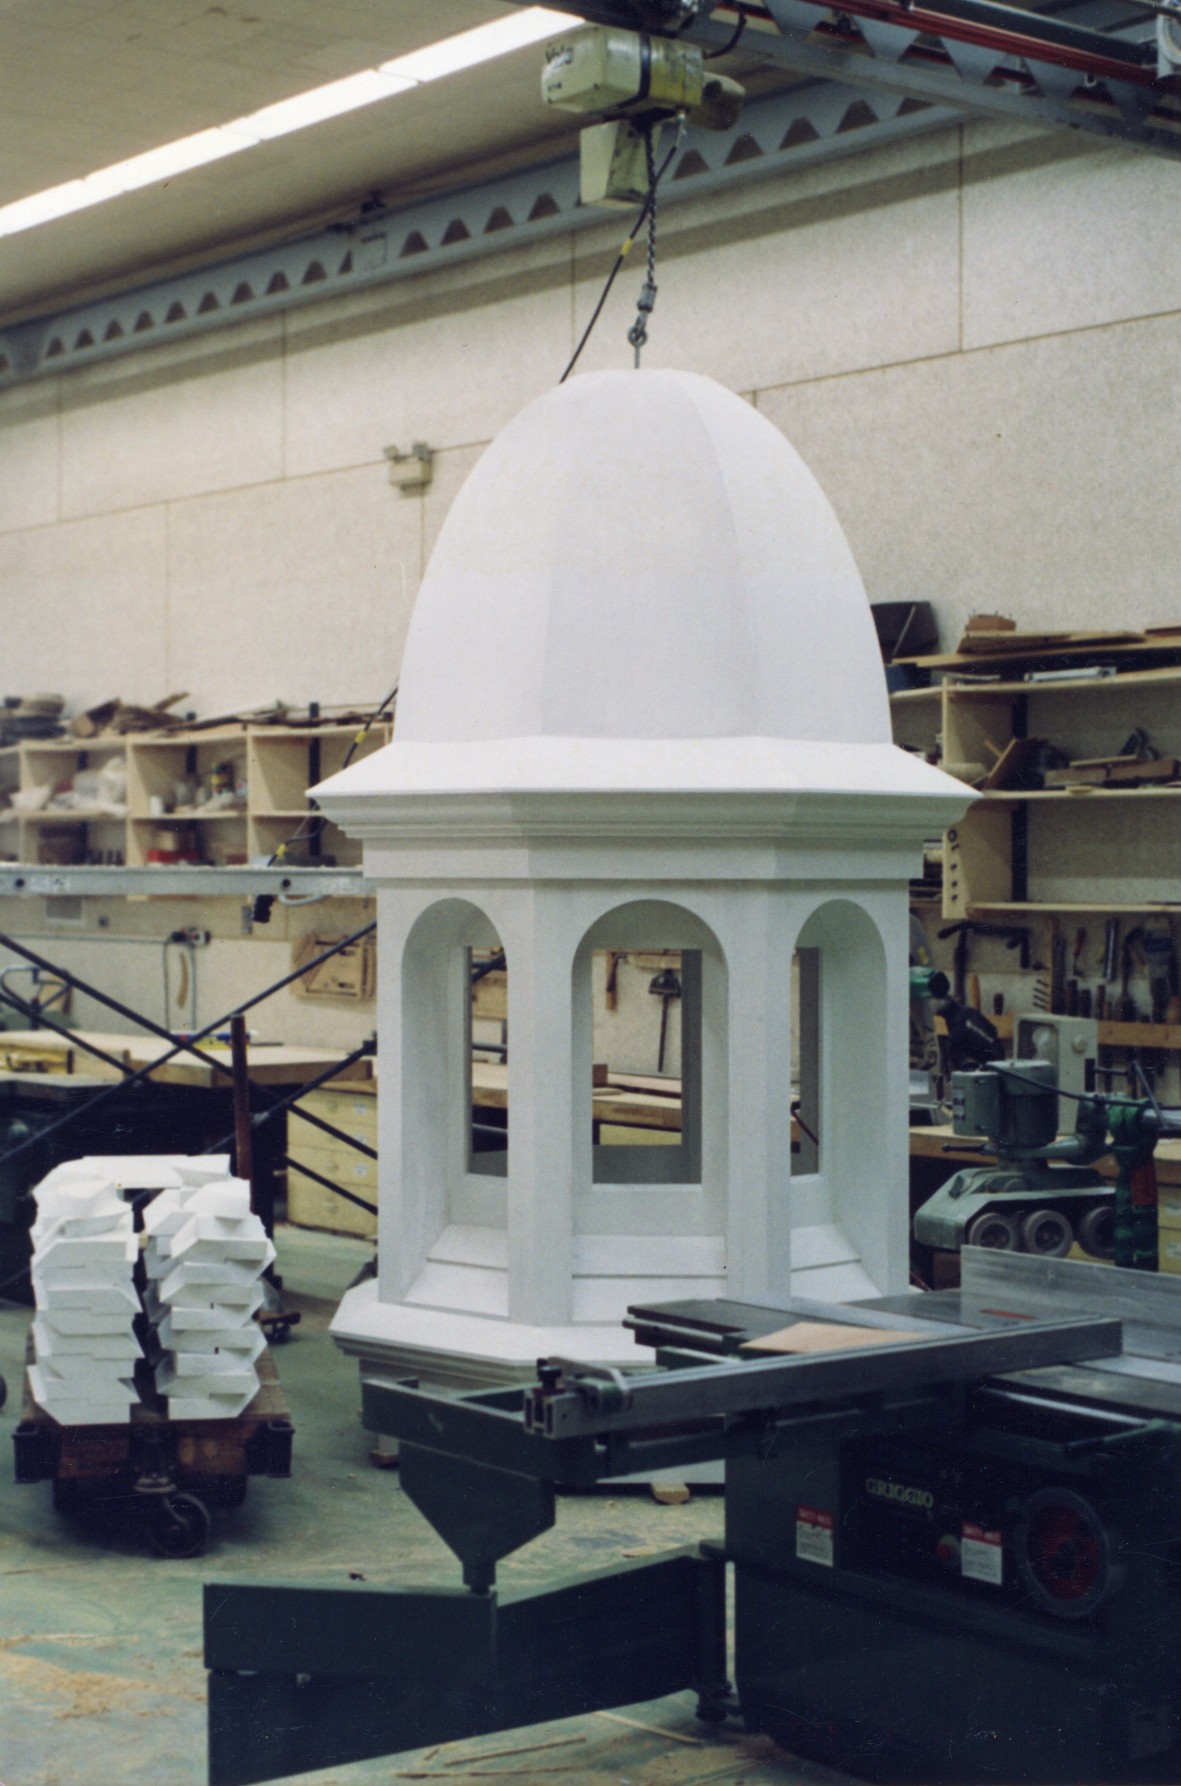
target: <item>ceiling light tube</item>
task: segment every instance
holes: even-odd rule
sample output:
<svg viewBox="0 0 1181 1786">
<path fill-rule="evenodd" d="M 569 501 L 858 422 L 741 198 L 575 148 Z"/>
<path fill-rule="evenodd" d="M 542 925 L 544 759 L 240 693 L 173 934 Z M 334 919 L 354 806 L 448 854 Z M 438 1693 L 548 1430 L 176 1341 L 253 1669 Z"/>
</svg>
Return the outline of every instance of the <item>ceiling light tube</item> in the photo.
<svg viewBox="0 0 1181 1786">
<path fill-rule="evenodd" d="M 396 74 L 369 69 L 297 95 L 247 115 L 226 128 L 232 131 L 240 127 L 263 140 L 269 140 L 369 105 L 413 86 L 413 82 Z"/>
<path fill-rule="evenodd" d="M 250 146 L 248 139 L 214 127 L 171 142 L 101 170 L 103 183 L 118 181 L 122 192 L 128 192 L 207 164 Z"/>
<path fill-rule="evenodd" d="M 511 16 L 451 36 L 386 63 L 296 95 L 216 127 L 206 129 L 0 207 L 0 237 L 12 235 L 101 202 L 168 179 L 251 147 L 358 109 L 539 42 L 558 31 L 585 22 L 577 16 L 545 7 L 528 7 Z"/>
<path fill-rule="evenodd" d="M 86 206 L 93 201 L 86 195 L 84 180 L 72 180 L 0 207 L 0 236 L 10 235 L 60 217 Z"/>
<path fill-rule="evenodd" d="M 547 8 L 533 7 L 522 10 L 514 16 L 494 21 L 451 36 L 380 65 L 380 72 L 406 77 L 417 83 L 427 83 L 539 42 L 565 27 L 585 23 L 573 15 Z"/>
</svg>

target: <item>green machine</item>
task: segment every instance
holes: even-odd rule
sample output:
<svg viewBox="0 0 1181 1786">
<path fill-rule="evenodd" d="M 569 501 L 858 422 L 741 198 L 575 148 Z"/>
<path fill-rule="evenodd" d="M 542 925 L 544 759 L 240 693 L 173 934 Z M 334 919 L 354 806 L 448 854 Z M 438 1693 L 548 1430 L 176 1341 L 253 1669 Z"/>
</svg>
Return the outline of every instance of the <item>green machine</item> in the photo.
<svg viewBox="0 0 1181 1786">
<path fill-rule="evenodd" d="M 541 1361 L 534 1386 L 451 1395 L 406 1384 L 363 1387 L 365 1423 L 399 1437 L 403 1488 L 459 1559 L 464 1585 L 400 1590 L 222 1582 L 204 1590 L 212 1786 L 234 1786 L 687 1690 L 705 1721 L 736 1715 L 793 1751 L 877 1780 L 1050 1781 L 1176 1779 L 1181 1765 L 1181 1650 L 1174 1639 L 1181 1600 L 1181 1368 L 1181 1282 L 1066 1261 L 967 1249 L 962 1289 L 843 1307 L 795 1300 L 775 1308 L 706 1300 L 634 1308 L 627 1323 L 657 1362 L 631 1374 L 555 1359 Z M 557 1490 L 715 1457 L 725 1458 L 724 1528 L 715 1542 L 513 1596 L 497 1592 L 495 1565 L 555 1522 Z M 784 1328 L 836 1323 L 831 1350 L 785 1352 Z M 734 1573 L 734 1696 L 728 1685 L 725 1576 Z"/>
<path fill-rule="evenodd" d="M 1042 1060 L 995 1063 L 952 1075 L 953 1130 L 957 1135 L 981 1138 L 980 1150 L 996 1157 L 990 1162 L 958 1171 L 916 1212 L 914 1239 L 934 1248 L 958 1251 L 964 1244 L 1063 1258 L 1076 1242 L 1091 1256 L 1155 1271 L 1157 1251 L 1155 1175 L 1150 1160 L 1160 1136 L 1181 1132 L 1178 1112 L 1162 1111 L 1156 1102 L 1095 1096 L 1079 1099 L 1075 1133 L 1058 1137 L 1059 1098 L 1053 1066 Z M 1114 1189 L 1093 1164 L 1109 1151 L 1115 1154 L 1122 1170 Z"/>
</svg>

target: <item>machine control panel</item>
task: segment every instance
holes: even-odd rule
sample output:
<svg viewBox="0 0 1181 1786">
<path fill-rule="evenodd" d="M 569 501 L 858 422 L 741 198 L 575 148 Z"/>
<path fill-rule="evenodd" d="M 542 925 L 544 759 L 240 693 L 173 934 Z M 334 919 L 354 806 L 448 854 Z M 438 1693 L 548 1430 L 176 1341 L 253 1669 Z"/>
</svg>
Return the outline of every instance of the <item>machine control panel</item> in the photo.
<svg viewBox="0 0 1181 1786">
<path fill-rule="evenodd" d="M 849 1442 L 842 1456 L 843 1559 L 845 1568 L 864 1574 L 900 1577 L 919 1585 L 945 1587 L 1000 1606 L 1058 1618 L 1080 1619 L 1095 1613 L 1120 1586 L 1119 1541 L 1110 1528 L 1102 1506 L 1085 1483 L 1048 1481 L 1045 1473 L 1023 1464 L 905 1439 L 872 1437 Z"/>
</svg>

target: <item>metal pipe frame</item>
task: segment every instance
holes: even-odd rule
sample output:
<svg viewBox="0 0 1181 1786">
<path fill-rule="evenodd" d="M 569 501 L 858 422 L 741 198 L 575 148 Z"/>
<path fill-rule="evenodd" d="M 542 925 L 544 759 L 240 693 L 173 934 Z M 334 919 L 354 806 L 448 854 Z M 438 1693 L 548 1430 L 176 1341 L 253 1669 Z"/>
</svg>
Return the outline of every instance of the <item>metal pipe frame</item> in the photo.
<svg viewBox="0 0 1181 1786">
<path fill-rule="evenodd" d="M 775 32 L 747 31 L 742 54 L 802 75 L 855 83 L 870 92 L 902 91 L 910 97 L 1051 128 L 1068 127 L 1115 139 L 1126 145 L 1173 156 L 1181 155 L 1181 90 L 1176 76 L 1156 76 L 1155 20 L 1140 13 L 1129 23 L 1098 31 L 1080 22 L 1094 15 L 1094 7 L 1073 6 L 1051 18 L 984 0 L 946 0 L 946 4 L 912 7 L 904 0 L 843 0 L 831 13 L 821 0 L 768 0 L 760 11 L 775 24 Z M 594 22 L 634 27 L 635 11 L 625 0 L 574 0 L 573 10 Z M 712 52 L 723 49 L 733 35 L 729 25 L 696 17 L 678 35 Z"/>
<path fill-rule="evenodd" d="M 305 966 L 289 974 L 197 1032 L 193 1038 L 178 1043 L 168 1030 L 10 937 L 0 934 L 0 946 L 44 969 L 153 1034 L 173 1044 L 160 1058 L 141 1068 L 128 1071 L 125 1078 L 99 1090 L 79 1108 L 64 1115 L 2 1156 L 6 1164 L 89 1112 L 122 1089 L 147 1080 L 164 1065 L 181 1054 L 193 1056 L 230 1080 L 232 1076 L 230 1065 L 196 1046 L 225 1026 L 233 1016 L 245 1013 L 377 928 L 375 920 L 325 950 Z M 375 1159 L 377 1153 L 345 1132 L 293 1104 L 289 1108 L 305 1122 Z M 260 1095 L 271 1102 L 278 1101 L 278 1095 L 252 1081 Z"/>
</svg>

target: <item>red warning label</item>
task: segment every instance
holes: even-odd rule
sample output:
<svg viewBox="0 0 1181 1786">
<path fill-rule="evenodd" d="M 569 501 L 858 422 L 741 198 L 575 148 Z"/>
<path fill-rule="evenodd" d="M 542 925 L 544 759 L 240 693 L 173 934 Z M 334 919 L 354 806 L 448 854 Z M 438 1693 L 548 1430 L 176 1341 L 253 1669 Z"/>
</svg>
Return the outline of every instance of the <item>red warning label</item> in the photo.
<svg viewBox="0 0 1181 1786">
<path fill-rule="evenodd" d="M 834 1567 L 834 1517 L 832 1513 L 806 1506 L 798 1506 L 796 1518 L 796 1554 L 798 1558 L 829 1567 Z"/>
<path fill-rule="evenodd" d="M 961 1570 L 964 1577 L 1000 1586 L 1003 1580 L 1003 1548 L 1002 1533 L 998 1530 L 987 1529 L 971 1522 L 964 1522 L 962 1526 L 961 1555 Z"/>
</svg>

